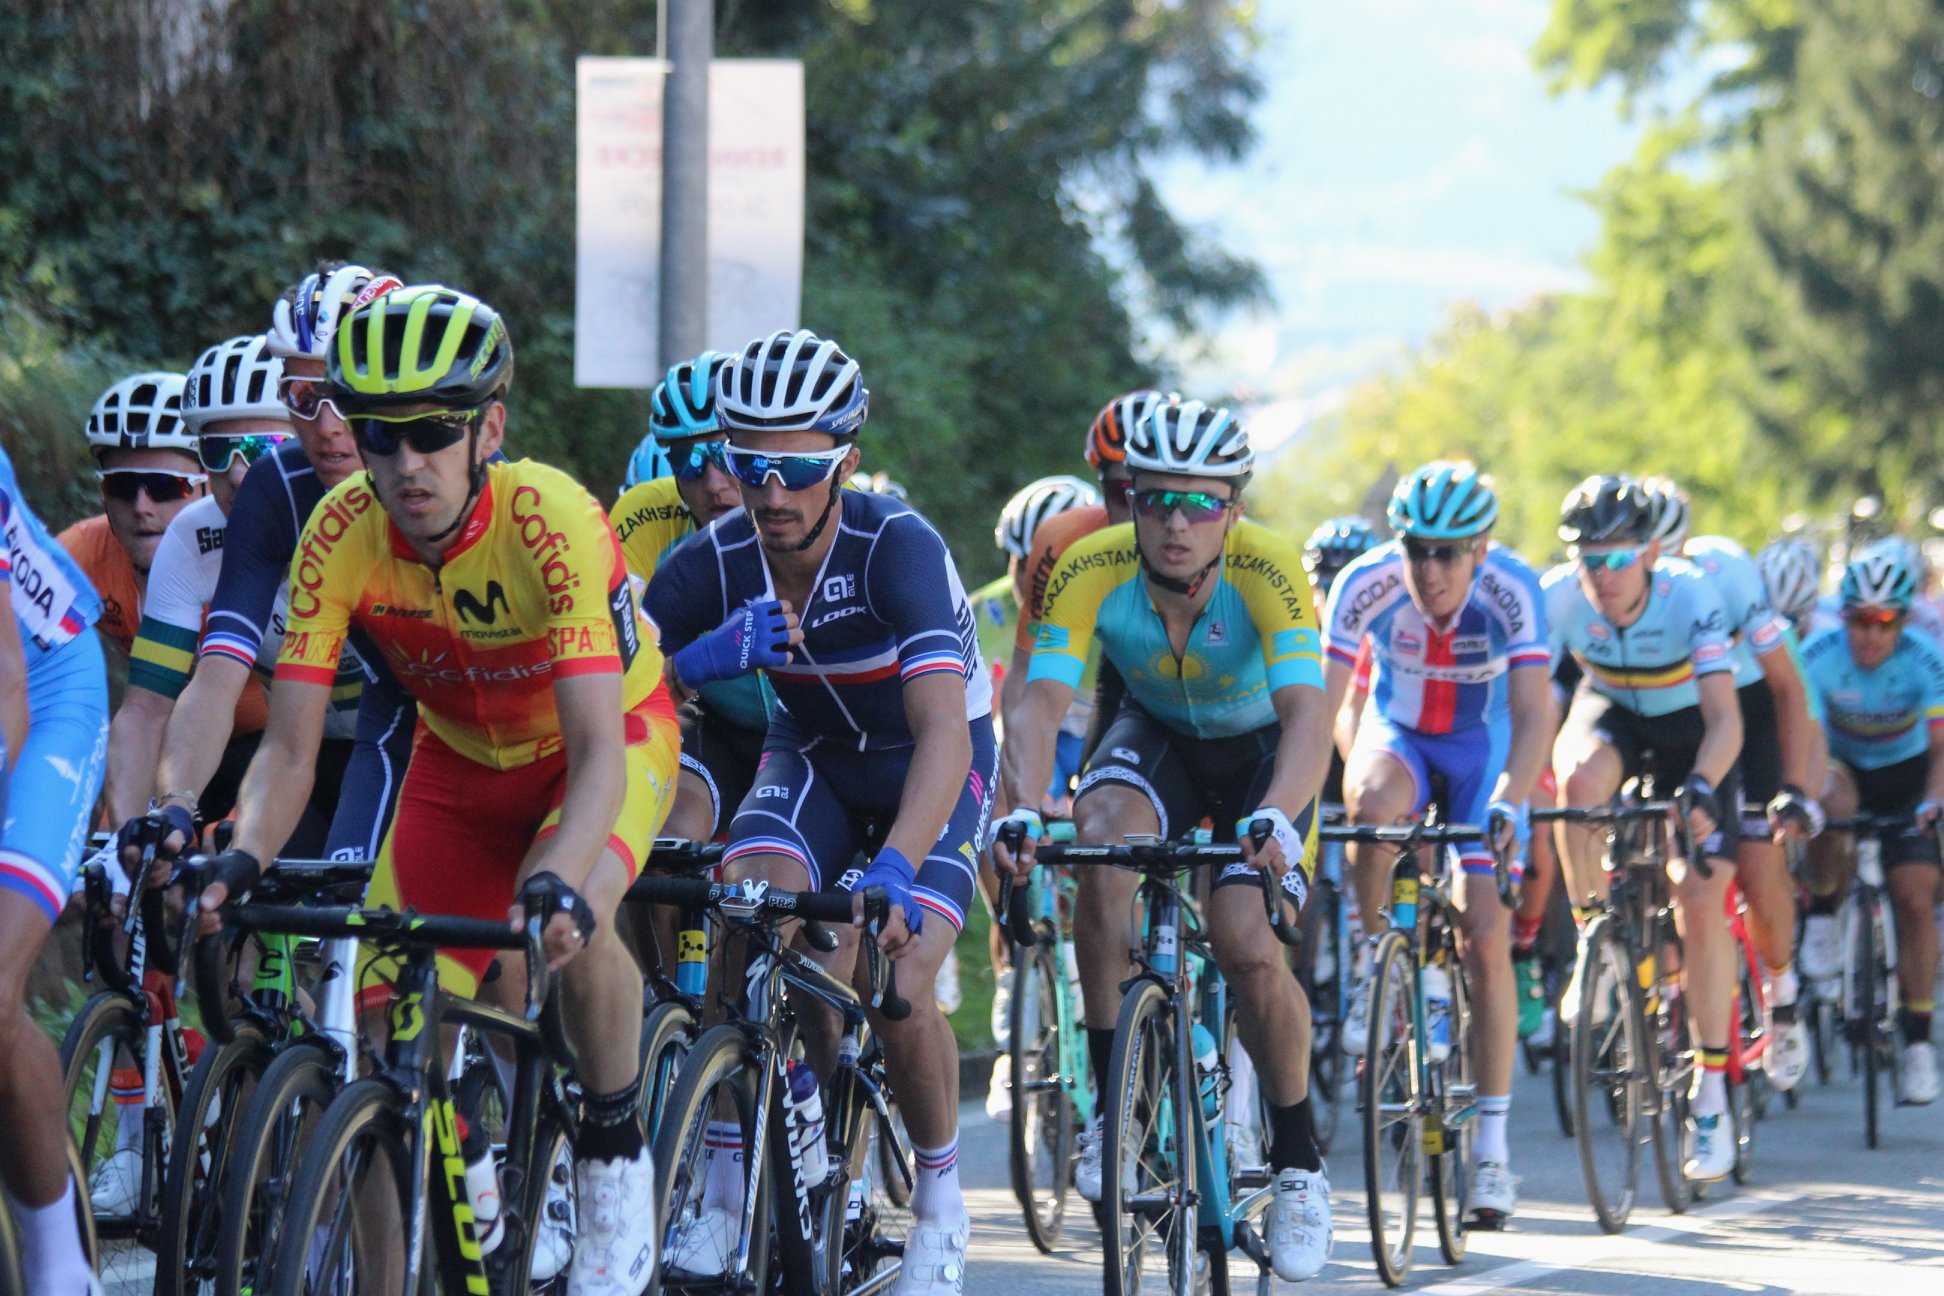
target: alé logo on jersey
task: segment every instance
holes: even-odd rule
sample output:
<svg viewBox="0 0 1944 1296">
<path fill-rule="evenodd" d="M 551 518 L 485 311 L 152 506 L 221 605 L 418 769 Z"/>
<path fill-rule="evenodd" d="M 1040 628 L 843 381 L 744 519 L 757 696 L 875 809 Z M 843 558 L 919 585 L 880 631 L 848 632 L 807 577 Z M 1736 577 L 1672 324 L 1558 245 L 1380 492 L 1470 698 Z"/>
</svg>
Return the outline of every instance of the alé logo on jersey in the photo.
<svg viewBox="0 0 1944 1296">
<path fill-rule="evenodd" d="M 841 604 L 856 597 L 856 579 L 853 574 L 833 575 L 824 580 L 818 594 L 819 601 L 826 604 Z M 836 606 L 811 620 L 805 629 L 814 629 L 837 620 L 863 613 L 867 610 L 863 605 L 854 603 L 844 606 Z"/>
</svg>

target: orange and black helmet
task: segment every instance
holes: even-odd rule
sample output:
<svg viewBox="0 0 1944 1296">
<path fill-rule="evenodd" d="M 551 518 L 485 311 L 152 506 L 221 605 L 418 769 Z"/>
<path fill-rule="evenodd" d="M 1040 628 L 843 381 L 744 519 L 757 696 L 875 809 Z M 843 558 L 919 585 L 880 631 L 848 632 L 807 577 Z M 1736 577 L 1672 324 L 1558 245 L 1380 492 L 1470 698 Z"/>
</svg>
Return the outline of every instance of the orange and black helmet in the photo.
<svg viewBox="0 0 1944 1296">
<path fill-rule="evenodd" d="M 1085 450 L 1087 460 L 1097 470 L 1107 464 L 1124 462 L 1127 435 L 1134 425 L 1156 404 L 1174 404 L 1180 399 L 1176 394 L 1144 389 L 1130 392 L 1115 398 L 1100 411 L 1089 430 Z"/>
</svg>

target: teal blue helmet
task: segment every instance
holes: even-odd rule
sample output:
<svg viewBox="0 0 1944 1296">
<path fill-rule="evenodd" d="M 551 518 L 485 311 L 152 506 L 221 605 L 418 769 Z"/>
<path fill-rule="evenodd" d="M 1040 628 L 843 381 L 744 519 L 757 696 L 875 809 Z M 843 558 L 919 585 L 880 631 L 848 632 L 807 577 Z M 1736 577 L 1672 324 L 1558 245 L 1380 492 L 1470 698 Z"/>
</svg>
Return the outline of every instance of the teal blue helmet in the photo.
<svg viewBox="0 0 1944 1296">
<path fill-rule="evenodd" d="M 655 433 L 651 432 L 641 440 L 630 458 L 622 486 L 623 491 L 645 482 L 673 476 L 673 467 L 666 451 Z"/>
<path fill-rule="evenodd" d="M 721 430 L 716 413 L 714 386 L 716 372 L 732 358 L 716 351 L 705 351 L 693 359 L 672 366 L 651 395 L 650 426 L 652 435 L 663 442 L 712 434 Z"/>
<path fill-rule="evenodd" d="M 1870 545 L 1845 567 L 1840 586 L 1841 606 L 1876 606 L 1906 612 L 1914 601 L 1918 586 L 1918 572 L 1911 562 L 1905 543 L 1893 536 Z"/>
<path fill-rule="evenodd" d="M 1489 479 L 1468 462 L 1438 460 L 1423 465 L 1399 483 L 1387 508 L 1387 520 L 1397 536 L 1430 540 L 1457 540 L 1475 537 L 1490 529 L 1497 519 L 1498 504 Z"/>
<path fill-rule="evenodd" d="M 1348 515 L 1328 520 L 1318 526 L 1309 536 L 1304 546 L 1303 565 L 1312 578 L 1326 591 L 1340 571 L 1379 543 L 1379 537 L 1370 522 L 1360 515 Z"/>
</svg>

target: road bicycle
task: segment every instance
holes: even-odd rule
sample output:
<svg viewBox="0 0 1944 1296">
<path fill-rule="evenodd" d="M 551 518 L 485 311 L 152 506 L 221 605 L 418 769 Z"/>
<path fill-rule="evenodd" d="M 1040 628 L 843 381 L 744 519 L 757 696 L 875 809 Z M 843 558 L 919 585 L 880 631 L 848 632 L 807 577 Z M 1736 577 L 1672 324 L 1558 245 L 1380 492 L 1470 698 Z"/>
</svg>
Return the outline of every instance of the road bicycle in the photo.
<svg viewBox="0 0 1944 1296">
<path fill-rule="evenodd" d="M 1298 976 L 1310 1004 L 1312 1031 L 1309 1090 L 1318 1150 L 1330 1152 L 1340 1122 L 1345 1077 L 1354 1062 L 1343 1041 L 1343 1024 L 1363 974 L 1358 965 L 1362 941 L 1362 915 L 1354 915 L 1345 882 L 1345 854 L 1342 843 L 1326 837 L 1319 842 L 1317 871 L 1301 920 L 1303 941 L 1297 960 Z M 1321 807 L 1321 821 L 1325 828 L 1344 821 L 1342 806 Z"/>
<path fill-rule="evenodd" d="M 1458 917 L 1438 867 L 1426 878 L 1418 852 L 1435 846 L 1440 861 L 1448 861 L 1452 845 L 1484 837 L 1482 826 L 1440 823 L 1435 810 L 1409 824 L 1325 827 L 1328 840 L 1384 845 L 1396 852 L 1390 875 L 1388 923 L 1372 955 L 1367 1043 L 1359 1083 L 1367 1207 L 1374 1259 L 1386 1285 L 1399 1287 L 1410 1270 L 1420 1194 L 1429 1189 L 1442 1255 L 1452 1265 L 1464 1259 L 1471 1222 L 1467 1200 L 1477 1119 L 1476 1069 L 1470 1045 L 1470 989 L 1457 943 Z M 1496 869 L 1500 900 L 1513 902 L 1509 862 L 1500 857 Z M 1448 989 L 1439 1002 L 1427 991 L 1426 970 L 1435 968 Z"/>
<path fill-rule="evenodd" d="M 1204 1284 L 1218 1296 L 1229 1292 L 1228 1252 L 1238 1248 L 1257 1265 L 1258 1291 L 1266 1296 L 1272 1282 L 1266 1243 L 1256 1224 L 1275 1192 L 1263 1147 L 1229 1147 L 1225 1111 L 1232 1080 L 1233 1006 L 1213 955 L 1201 909 L 1187 887 L 1208 866 L 1240 861 L 1240 847 L 1133 835 L 1124 845 L 1042 845 L 1036 854 L 1041 865 L 1118 866 L 1138 871 L 1145 922 L 1119 1013 L 1108 1074 L 1100 1078 L 1104 1128 L 1101 1218 L 1108 1222 L 1105 1275 L 1107 1296 L 1130 1296 L 1154 1286 L 1177 1296 L 1189 1296 Z M 1270 928 L 1286 947 L 1301 944 L 1295 918 L 1285 912 L 1280 886 L 1265 873 L 1258 872 Z M 1268 839 L 1269 823 L 1259 819 L 1251 827 L 1257 846 Z"/>
<path fill-rule="evenodd" d="M 655 1144 L 659 1217 L 662 1221 L 661 1292 L 788 1292 L 816 1296 L 860 1296 L 889 1289 L 900 1272 L 903 1240 L 896 1232 L 902 1213 L 874 1178 L 873 1141 L 889 1145 L 891 1165 L 908 1192 L 914 1178 L 911 1154 L 892 1118 L 881 1040 L 870 1030 L 867 1005 L 888 1020 L 903 1020 L 911 1008 L 896 992 L 895 969 L 877 950 L 875 937 L 890 909 L 881 887 L 863 895 L 867 934 L 861 940 L 868 986 L 862 994 L 791 946 L 787 926 L 802 920 L 805 942 L 826 953 L 838 947 L 836 935 L 821 924 L 850 925 L 854 902 L 850 894 L 785 891 L 754 880 L 733 884 L 647 876 L 630 893 L 640 900 L 711 912 L 743 945 L 742 982 L 721 1023 L 706 1030 L 691 1048 L 664 1109 Z M 814 1004 L 837 1014 L 842 1024 L 835 1066 L 820 1084 L 822 1143 L 792 1093 L 790 1073 L 800 1047 L 798 1014 Z M 695 1273 L 673 1267 L 690 1230 L 707 1228 L 715 1210 L 734 1216 L 734 1239 L 715 1272 Z M 708 1201 L 711 1128 L 732 1121 L 740 1139 L 736 1193 L 732 1202 Z"/>
</svg>

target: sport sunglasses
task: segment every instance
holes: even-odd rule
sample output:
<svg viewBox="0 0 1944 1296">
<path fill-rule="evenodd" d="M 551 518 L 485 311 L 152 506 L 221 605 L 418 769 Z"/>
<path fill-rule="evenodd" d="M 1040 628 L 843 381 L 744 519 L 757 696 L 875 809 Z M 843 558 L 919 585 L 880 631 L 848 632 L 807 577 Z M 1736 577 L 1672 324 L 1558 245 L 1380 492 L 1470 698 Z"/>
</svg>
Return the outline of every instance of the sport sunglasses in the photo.
<svg viewBox="0 0 1944 1296">
<path fill-rule="evenodd" d="M 776 455 L 725 445 L 724 450 L 729 471 L 740 483 L 753 489 L 761 489 L 773 475 L 787 491 L 803 491 L 828 480 L 851 450 L 847 445 L 826 451 Z"/>
<path fill-rule="evenodd" d="M 674 476 L 680 481 L 691 482 L 701 479 L 711 465 L 727 474 L 731 472 L 725 441 L 718 439 L 691 444 L 684 450 L 671 453 L 669 457 Z"/>
<path fill-rule="evenodd" d="M 146 492 L 151 501 L 158 504 L 166 504 L 192 498 L 208 480 L 206 474 L 137 469 L 103 469 L 98 472 L 103 492 L 109 497 L 124 503 L 134 503 L 140 493 Z"/>
<path fill-rule="evenodd" d="M 239 455 L 247 466 L 252 465 L 289 438 L 287 434 L 260 433 L 228 435 L 224 434 L 204 435 L 199 438 L 197 448 L 199 463 L 211 474 L 227 473 Z"/>
<path fill-rule="evenodd" d="M 1472 542 L 1442 543 L 1428 543 L 1406 538 L 1403 542 L 1404 553 L 1410 562 L 1420 565 L 1431 563 L 1447 566 L 1454 564 L 1460 555 L 1472 549 Z"/>
<path fill-rule="evenodd" d="M 1905 614 L 1900 610 L 1888 607 L 1859 605 L 1844 608 L 1841 615 L 1845 622 L 1852 624 L 1881 627 L 1892 626 L 1901 621 Z"/>
<path fill-rule="evenodd" d="M 1616 572 L 1628 569 L 1641 559 L 1644 549 L 1643 545 L 1594 553 L 1579 551 L 1576 546 L 1572 556 L 1589 571 L 1609 571 Z"/>
<path fill-rule="evenodd" d="M 1178 509 L 1189 523 L 1205 523 L 1220 517 L 1233 506 L 1235 500 L 1205 492 L 1151 489 L 1131 492 L 1134 508 L 1143 516 L 1156 520 L 1166 520 Z"/>
<path fill-rule="evenodd" d="M 475 409 L 467 411 L 443 411 L 412 415 L 357 415 L 348 420 L 355 441 L 362 453 L 383 458 L 396 454 L 406 444 L 417 454 L 430 455 L 449 448 L 465 438 L 483 410 Z"/>
<path fill-rule="evenodd" d="M 341 421 L 345 418 L 342 410 L 335 400 L 326 395 L 327 385 L 322 379 L 286 376 L 279 379 L 277 390 L 279 399 L 292 414 L 307 421 L 315 420 L 325 408 Z"/>
</svg>

